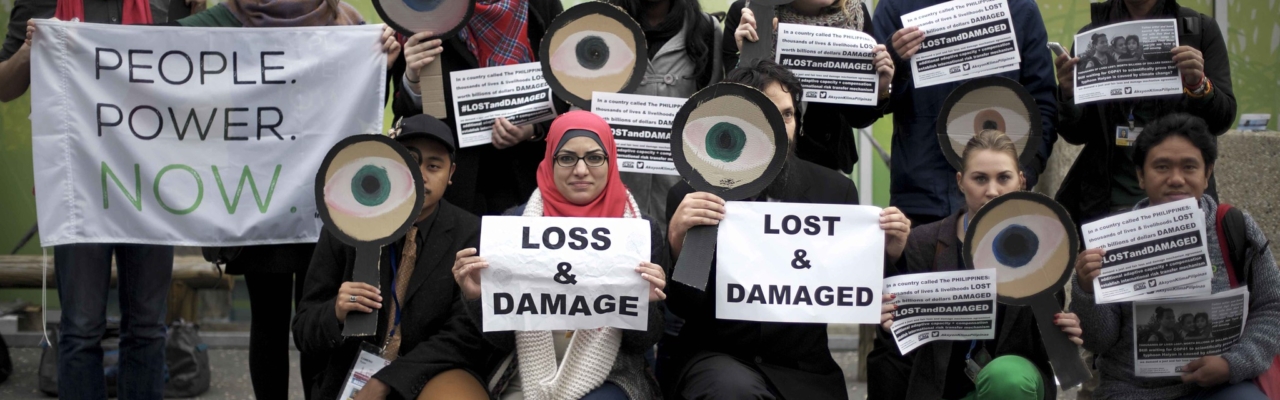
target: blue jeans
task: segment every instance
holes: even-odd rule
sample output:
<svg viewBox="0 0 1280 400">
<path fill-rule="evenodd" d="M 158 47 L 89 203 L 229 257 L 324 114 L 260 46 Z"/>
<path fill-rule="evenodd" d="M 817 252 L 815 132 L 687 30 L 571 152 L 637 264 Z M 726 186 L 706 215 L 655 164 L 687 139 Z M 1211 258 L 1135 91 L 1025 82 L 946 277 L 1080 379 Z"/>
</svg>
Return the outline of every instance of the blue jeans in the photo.
<svg viewBox="0 0 1280 400">
<path fill-rule="evenodd" d="M 1200 393 L 1189 396 L 1184 396 L 1181 400 L 1268 400 L 1265 395 L 1252 380 L 1246 380 L 1236 384 L 1225 383 L 1211 388 L 1204 388 Z"/>
<path fill-rule="evenodd" d="M 58 341 L 58 387 L 60 399 L 107 399 L 101 342 L 106 326 L 106 309 L 112 253 L 116 255 L 119 301 L 121 312 L 119 373 L 117 382 L 119 399 L 125 400 L 162 399 L 164 388 L 167 296 L 171 280 L 174 250 L 170 246 L 113 244 L 76 244 L 55 246 L 55 264 L 58 289 L 62 310 Z"/>
</svg>

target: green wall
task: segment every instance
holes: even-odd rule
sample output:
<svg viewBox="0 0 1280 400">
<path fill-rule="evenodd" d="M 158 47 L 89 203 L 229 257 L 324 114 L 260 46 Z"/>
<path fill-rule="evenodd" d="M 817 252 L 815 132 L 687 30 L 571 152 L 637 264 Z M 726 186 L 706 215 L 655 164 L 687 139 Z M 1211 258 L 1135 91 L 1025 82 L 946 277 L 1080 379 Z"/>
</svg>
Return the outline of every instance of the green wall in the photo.
<svg viewBox="0 0 1280 400">
<path fill-rule="evenodd" d="M 1214 1 L 1225 1 L 1229 23 L 1227 42 L 1230 53 L 1234 87 L 1239 106 L 1239 113 L 1267 113 L 1273 116 L 1269 128 L 1275 131 L 1280 110 L 1280 77 L 1277 73 L 1277 49 L 1280 45 L 1280 24 L 1276 18 L 1280 11 L 1277 1 L 1243 0 L 1182 0 L 1181 3 L 1212 16 Z M 7 253 L 19 239 L 35 223 L 35 206 L 33 192 L 29 113 L 29 98 L 25 97 L 0 105 L 0 229 L 0 251 Z M 1080 0 L 1042 0 L 1038 2 L 1051 41 L 1069 43 L 1075 32 L 1089 21 L 1088 2 Z M 873 183 L 869 188 L 864 181 L 860 188 L 873 191 L 874 205 L 888 205 L 888 169 L 873 151 L 872 156 L 862 161 L 873 168 Z M 883 146 L 890 146 L 892 129 L 890 118 L 884 118 L 873 126 L 874 135 Z M 348 0 L 372 23 L 380 22 L 369 0 Z M 707 12 L 727 10 L 730 0 L 700 0 Z M 16 0 L 0 0 L 0 21 L 8 21 L 9 11 Z M 38 246 L 34 241 L 22 249 L 24 254 L 39 254 Z M 587 0 L 562 0 L 566 7 Z"/>
</svg>

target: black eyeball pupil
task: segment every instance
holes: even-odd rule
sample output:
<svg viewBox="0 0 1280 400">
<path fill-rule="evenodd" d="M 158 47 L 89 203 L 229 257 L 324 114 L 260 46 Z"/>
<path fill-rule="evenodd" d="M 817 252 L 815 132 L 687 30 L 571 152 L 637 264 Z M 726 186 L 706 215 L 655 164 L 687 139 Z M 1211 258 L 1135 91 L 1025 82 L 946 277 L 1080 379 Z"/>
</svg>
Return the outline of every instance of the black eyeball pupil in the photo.
<svg viewBox="0 0 1280 400">
<path fill-rule="evenodd" d="M 367 193 L 371 194 L 376 193 L 381 189 L 381 185 L 378 178 L 367 174 L 361 181 L 361 188 Z"/>
<path fill-rule="evenodd" d="M 989 121 L 984 121 L 982 125 L 983 129 L 990 129 L 994 130 L 999 129 L 999 128 L 996 122 L 988 120 Z"/>
<path fill-rule="evenodd" d="M 1028 251 L 1027 238 L 1020 234 L 1014 234 L 1008 236 L 1001 244 L 1005 252 L 1011 254 L 1021 254 Z"/>
<path fill-rule="evenodd" d="M 578 62 L 581 66 L 588 69 L 595 70 L 602 68 L 606 63 L 609 57 L 609 50 L 603 38 L 596 36 L 589 36 L 580 40 L 575 48 Z"/>
</svg>

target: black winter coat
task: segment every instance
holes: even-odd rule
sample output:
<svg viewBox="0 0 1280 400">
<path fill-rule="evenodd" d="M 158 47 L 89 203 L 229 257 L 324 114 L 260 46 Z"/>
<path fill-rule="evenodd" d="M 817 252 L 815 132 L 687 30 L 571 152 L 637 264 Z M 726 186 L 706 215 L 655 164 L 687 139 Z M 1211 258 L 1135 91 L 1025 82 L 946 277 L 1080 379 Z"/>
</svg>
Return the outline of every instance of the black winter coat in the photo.
<svg viewBox="0 0 1280 400">
<path fill-rule="evenodd" d="M 427 381 L 449 369 L 465 369 L 480 377 L 486 376 L 495 364 L 490 347 L 466 315 L 461 294 L 451 272 L 455 253 L 461 249 L 478 246 L 480 219 L 445 201 L 441 201 L 434 222 L 425 234 L 426 240 L 419 245 L 420 252 L 406 290 L 400 326 L 402 338 L 398 358 L 373 376 L 393 389 L 393 398 L 415 399 Z M 304 288 L 304 296 L 293 322 L 293 333 L 296 346 L 301 351 L 327 352 L 331 354 L 327 368 L 312 391 L 314 399 L 332 399 L 337 397 L 362 341 L 381 347 L 393 299 L 391 288 L 392 268 L 380 268 L 380 286 L 384 294 L 376 336 L 360 338 L 344 338 L 335 313 L 335 298 L 342 283 L 351 280 L 356 250 L 324 231 L 319 239 Z M 380 265 L 390 266 L 392 249 L 398 252 L 403 246 L 403 241 L 383 248 Z"/>
<path fill-rule="evenodd" d="M 685 319 L 685 324 L 671 346 L 673 366 L 683 376 L 688 366 L 713 353 L 727 354 L 758 368 L 786 399 L 804 400 L 819 399 L 847 399 L 844 372 L 831 356 L 826 324 L 756 322 L 719 319 L 715 317 L 716 281 L 714 264 L 704 292 L 672 280 L 666 288 L 667 305 L 676 315 Z M 784 202 L 820 204 L 858 204 L 858 190 L 850 179 L 831 170 L 804 160 L 792 159 L 794 170 Z M 679 182 L 668 194 L 668 221 L 672 217 L 681 200 L 694 190 L 685 182 Z M 665 386 L 677 382 L 663 382 Z"/>
</svg>

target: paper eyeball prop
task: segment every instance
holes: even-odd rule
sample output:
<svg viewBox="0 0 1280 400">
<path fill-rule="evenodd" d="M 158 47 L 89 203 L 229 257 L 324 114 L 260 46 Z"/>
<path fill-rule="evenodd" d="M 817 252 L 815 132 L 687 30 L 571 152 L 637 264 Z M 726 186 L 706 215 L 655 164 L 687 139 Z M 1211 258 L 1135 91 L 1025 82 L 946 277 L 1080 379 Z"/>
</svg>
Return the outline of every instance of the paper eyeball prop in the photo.
<svg viewBox="0 0 1280 400">
<path fill-rule="evenodd" d="M 575 6 L 565 11 L 554 19 L 539 47 L 539 56 L 544 77 L 556 96 L 582 109 L 591 109 L 592 92 L 621 93 L 630 93 L 639 86 L 647 66 L 647 46 L 641 27 L 621 9 L 607 3 L 592 1 Z"/>
<path fill-rule="evenodd" d="M 748 86 L 731 83 L 722 83 L 707 87 L 690 98 L 678 112 L 674 120 L 670 141 L 674 163 L 679 173 L 695 190 L 709 192 L 728 200 L 738 200 L 757 195 L 776 178 L 786 157 L 789 142 L 782 116 L 771 100 L 760 91 Z"/>
<path fill-rule="evenodd" d="M 423 202 L 422 176 L 416 162 L 405 148 L 394 140 L 381 135 L 356 135 L 341 140 L 330 149 L 317 173 L 315 186 L 318 210 L 327 229 L 345 243 L 357 247 L 385 245 L 399 238 L 416 219 Z"/>
<path fill-rule="evenodd" d="M 1029 92 L 1018 82 L 1002 77 L 984 77 L 967 81 L 955 89 L 944 101 L 937 124 L 937 133 L 942 152 L 952 166 L 958 170 L 963 169 L 961 155 L 969 140 L 979 132 L 989 129 L 998 130 L 1005 133 L 1015 144 L 1021 165 L 1031 165 L 1036 158 L 1038 146 L 1042 141 L 1042 122 L 1039 110 Z"/>
</svg>

